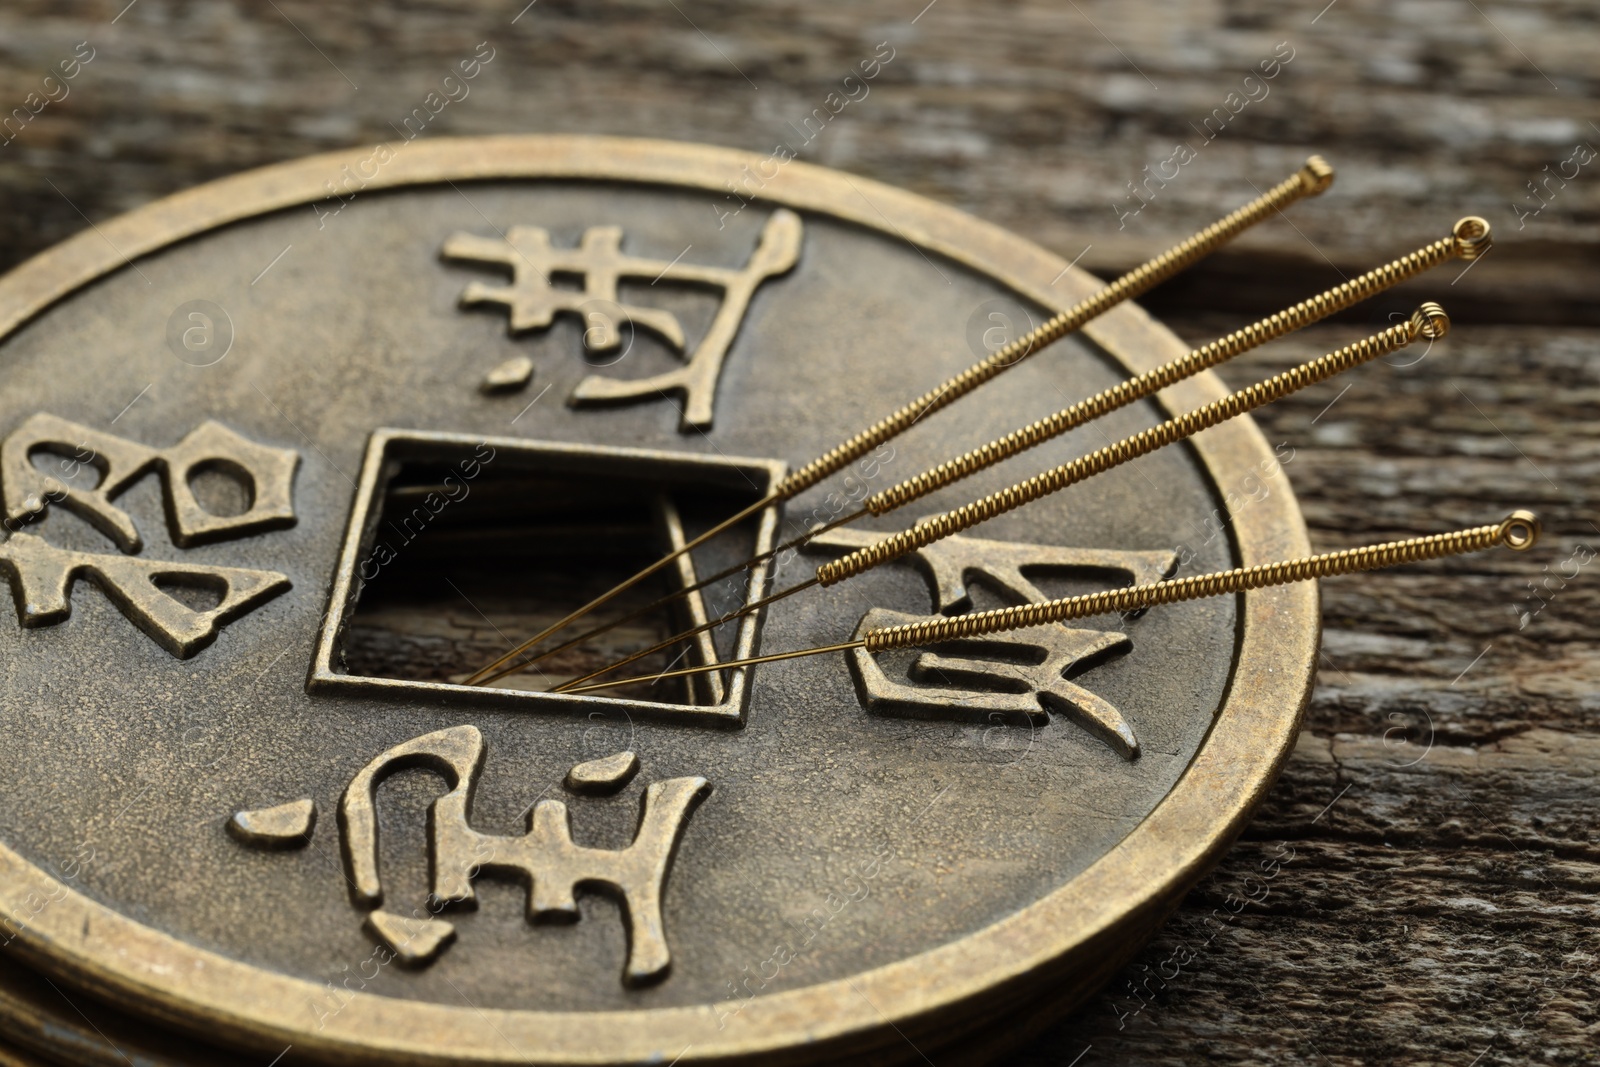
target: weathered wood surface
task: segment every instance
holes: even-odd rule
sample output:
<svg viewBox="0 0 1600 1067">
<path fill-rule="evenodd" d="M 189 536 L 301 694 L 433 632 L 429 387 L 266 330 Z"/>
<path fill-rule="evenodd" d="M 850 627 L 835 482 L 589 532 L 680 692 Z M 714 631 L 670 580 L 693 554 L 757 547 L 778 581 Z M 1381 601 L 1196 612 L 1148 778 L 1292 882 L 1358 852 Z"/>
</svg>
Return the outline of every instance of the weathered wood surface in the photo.
<svg viewBox="0 0 1600 1067">
<path fill-rule="evenodd" d="M 1550 547 L 1528 557 L 1491 556 L 1327 585 L 1325 659 L 1301 742 L 1278 787 L 1241 842 L 1146 951 L 1095 1001 L 1011 1060 L 1018 1064 L 1349 1063 L 1594 1063 L 1600 1036 L 1595 980 L 1600 914 L 1600 840 L 1595 837 L 1600 566 L 1577 564 L 1600 539 L 1593 499 L 1600 482 L 1600 252 L 1600 159 L 1572 170 L 1575 147 L 1600 141 L 1593 101 L 1600 22 L 1580 3 L 1108 3 L 766 3 L 540 0 L 512 23 L 526 0 L 341 4 L 288 0 L 269 5 L 140 0 L 112 23 L 127 1 L 14 0 L 0 9 L 0 111 L 21 105 L 52 65 L 89 40 L 94 60 L 0 152 L 0 265 L 10 265 L 87 225 L 204 179 L 324 149 L 387 138 L 455 62 L 488 40 L 497 53 L 467 99 L 444 110 L 423 135 L 572 130 L 662 136 L 770 151 L 885 40 L 896 50 L 865 96 L 835 117 L 800 156 L 917 190 L 1018 230 L 1104 274 L 1129 266 L 1322 151 L 1341 169 L 1335 189 L 1146 301 L 1186 336 L 1204 339 L 1443 233 L 1458 215 L 1482 213 L 1497 225 L 1498 248 L 1457 282 L 1446 272 L 1381 305 L 1275 346 L 1227 374 L 1237 381 L 1346 341 L 1426 293 L 1455 314 L 1457 334 L 1414 367 L 1373 367 L 1268 411 L 1267 435 L 1296 449 L 1287 471 L 1320 547 L 1482 520 L 1527 503 L 1546 515 Z M 1195 130 L 1283 41 L 1294 57 L 1212 140 Z M 1128 187 L 1182 143 L 1198 151 L 1135 217 Z"/>
</svg>

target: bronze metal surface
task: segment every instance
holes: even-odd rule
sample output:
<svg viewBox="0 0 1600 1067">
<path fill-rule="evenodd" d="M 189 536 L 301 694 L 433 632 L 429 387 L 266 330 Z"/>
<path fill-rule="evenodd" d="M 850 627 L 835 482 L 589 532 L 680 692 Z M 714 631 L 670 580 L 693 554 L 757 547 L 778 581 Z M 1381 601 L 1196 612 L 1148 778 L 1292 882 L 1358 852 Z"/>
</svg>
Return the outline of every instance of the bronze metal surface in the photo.
<svg viewBox="0 0 1600 1067">
<path fill-rule="evenodd" d="M 1316 657 L 1317 590 L 1306 584 L 1166 607 L 1044 656 L 1095 655 L 1069 683 L 986 661 L 880 662 L 884 681 L 865 684 L 844 654 L 735 671 L 722 697 L 562 696 L 348 672 L 339 611 L 360 602 L 382 494 L 399 484 L 381 446 L 409 442 L 416 463 L 449 464 L 471 491 L 424 506 L 443 525 L 510 476 L 543 476 L 540 455 L 577 455 L 584 479 L 659 484 L 676 510 L 689 490 L 746 493 L 985 353 L 967 348 L 967 320 L 1002 305 L 1014 321 L 1041 321 L 1099 288 L 1059 257 L 959 212 L 861 178 L 720 149 L 599 137 L 433 140 L 304 160 L 208 184 L 103 224 L 0 278 L 0 431 L 49 482 L 8 527 L 13 588 L 25 588 L 30 544 L 192 572 L 164 609 L 211 640 L 189 648 L 83 583 L 68 590 L 72 613 L 0 629 L 6 676 L 0 821 L 0 921 L 17 956 L 58 982 L 210 1041 L 305 1061 L 388 1063 L 893 1062 L 975 1048 L 1001 1019 L 1037 1021 L 1083 997 L 1140 944 L 1239 831 L 1291 746 Z M 900 564 L 786 602 L 699 656 L 845 640 L 871 611 L 977 610 L 1106 587 L 1108 572 L 1144 573 L 1152 553 L 1177 557 L 1179 576 L 1307 555 L 1305 529 L 1272 447 L 1242 419 L 985 525 L 986 565 L 942 559 L 942 581 Z M 1189 350 L 1134 305 L 1123 306 L 852 468 L 848 480 L 811 489 L 750 532 L 771 542 L 849 509 L 871 491 Z M 1228 393 L 1208 372 L 1037 448 L 1041 463 L 1062 463 Z M 231 349 L 211 362 L 169 348 L 169 318 L 199 300 L 226 311 Z M 541 230 L 566 271 L 686 270 L 533 301 L 540 241 Z M 440 609 L 485 633 L 459 678 L 502 650 L 493 616 L 461 597 Z M 287 585 L 245 600 L 233 572 L 271 574 Z M 94 431 L 29 445 L 42 417 Z M 486 283 L 483 262 L 510 268 L 510 294 Z M 1003 467 L 973 476 L 980 494 L 1010 482 Z M 225 507 L 201 475 L 245 488 Z M 562 495 L 518 502 L 559 519 Z M 481 563 L 461 558 L 438 573 L 463 580 Z"/>
</svg>

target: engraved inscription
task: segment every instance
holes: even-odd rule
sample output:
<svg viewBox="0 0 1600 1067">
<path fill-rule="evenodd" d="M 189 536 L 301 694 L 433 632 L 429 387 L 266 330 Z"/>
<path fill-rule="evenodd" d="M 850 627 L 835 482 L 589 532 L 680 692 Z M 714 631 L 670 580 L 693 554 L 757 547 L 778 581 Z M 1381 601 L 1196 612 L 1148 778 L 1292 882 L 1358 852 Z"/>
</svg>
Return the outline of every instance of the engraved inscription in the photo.
<svg viewBox="0 0 1600 1067">
<path fill-rule="evenodd" d="M 292 480 L 299 461 L 297 451 L 257 445 L 217 422 L 208 419 L 171 449 L 160 454 L 166 479 L 168 516 L 174 544 L 182 548 L 293 526 L 295 519 L 291 496 Z M 246 509 L 236 516 L 213 515 L 205 510 L 196 499 L 189 480 L 193 474 L 210 469 L 225 471 L 246 487 L 250 500 Z"/>
<path fill-rule="evenodd" d="M 851 650 L 850 661 L 860 700 L 869 710 L 889 715 L 1042 723 L 1048 713 L 1065 714 L 1129 760 L 1138 757 L 1139 743 L 1131 726 L 1114 706 L 1069 678 L 1132 648 L 1127 634 L 1050 624 L 958 642 L 913 655 L 902 677 L 891 676 L 878 659 L 863 649 Z M 1156 582 L 1170 572 L 1177 560 L 1171 551 L 1125 551 L 1058 547 L 955 535 L 908 554 L 903 561 L 921 571 L 929 586 L 934 614 L 955 615 L 972 607 L 970 586 L 978 583 L 1017 602 L 1038 602 L 1050 599 L 1031 579 L 1044 575 L 1101 577 L 1128 583 Z M 841 529 L 819 536 L 807 547 L 842 554 L 874 543 L 889 535 Z M 872 628 L 913 622 L 925 617 L 875 607 L 861 618 L 855 637 Z"/>
<path fill-rule="evenodd" d="M 613 351 L 623 344 L 622 326 L 630 324 L 652 332 L 677 353 L 683 353 L 688 342 L 676 316 L 662 309 L 618 304 L 618 282 L 628 278 L 720 289 L 723 298 L 709 328 L 679 369 L 632 381 L 591 374 L 580 382 L 569 399 L 578 405 L 630 402 L 665 394 L 682 398 L 681 431 L 709 430 L 713 422 L 716 388 L 724 358 L 737 333 L 756 289 L 767 279 L 788 272 L 798 260 L 803 228 L 797 214 L 780 208 L 770 216 L 746 265 L 735 269 L 633 256 L 621 252 L 622 228 L 614 226 L 589 227 L 576 248 L 555 248 L 545 228 L 515 225 L 497 239 L 462 232 L 451 236 L 442 248 L 445 259 L 496 266 L 512 272 L 509 286 L 471 282 L 460 296 L 463 306 L 491 303 L 506 307 L 512 334 L 546 328 L 562 312 L 582 319 L 584 347 L 594 353 Z M 553 287 L 552 275 L 582 276 L 582 291 Z"/>
<path fill-rule="evenodd" d="M 291 848 L 302 847 L 310 842 L 315 825 L 317 812 L 314 801 L 306 798 L 261 809 L 237 811 L 227 822 L 226 830 L 240 841 L 262 848 Z"/>
<path fill-rule="evenodd" d="M 130 516 L 109 501 L 154 467 L 158 451 L 44 412 L 33 414 L 0 444 L 0 485 L 3 489 L 7 529 L 38 517 L 52 504 L 77 515 L 113 541 L 123 553 L 137 553 L 143 548 L 142 539 Z M 68 466 L 90 465 L 100 476 L 93 489 L 71 485 L 34 465 L 34 457 L 41 452 L 73 457 Z"/>
<path fill-rule="evenodd" d="M 148 472 L 159 473 L 172 544 L 185 548 L 293 525 L 292 480 L 300 457 L 296 451 L 257 444 L 209 419 L 172 447 L 156 449 L 46 413 L 35 413 L 0 443 L 0 487 L 9 538 L 0 544 L 0 571 L 9 581 L 20 622 L 27 628 L 58 624 L 70 617 L 72 585 L 80 577 L 94 582 L 128 619 L 174 656 L 186 659 L 210 644 L 223 626 L 291 587 L 286 575 L 270 571 L 136 558 L 145 543 L 131 516 L 112 501 Z M 53 505 L 75 514 L 113 542 L 125 555 L 63 549 L 17 527 L 40 520 Z M 203 507 L 191 486 L 194 476 L 220 471 L 244 491 L 245 505 L 236 515 L 215 514 Z M 91 468 L 98 477 L 92 486 L 69 484 L 46 466 L 35 465 L 41 453 L 60 458 L 54 469 L 63 475 Z M 214 602 L 207 608 L 193 607 L 179 592 L 195 593 Z"/>
<path fill-rule="evenodd" d="M 479 387 L 481 391 L 487 394 L 511 393 L 525 389 L 534 376 L 535 368 L 532 360 L 525 356 L 517 356 L 505 361 L 485 375 Z"/>
<path fill-rule="evenodd" d="M 31 534 L 17 533 L 0 546 L 0 570 L 9 578 L 19 619 L 24 627 L 42 627 L 64 622 L 70 615 L 69 591 L 76 576 L 92 579 L 130 620 L 176 658 L 188 658 L 211 643 L 221 627 L 291 587 L 287 577 L 277 572 L 160 561 L 60 549 Z M 163 589 L 162 585 L 203 589 L 221 598 L 215 607 L 199 612 Z"/>
<path fill-rule="evenodd" d="M 183 548 L 294 525 L 291 495 L 292 479 L 300 458 L 295 450 L 261 446 L 208 419 L 172 448 L 157 450 L 44 412 L 31 416 L 0 444 L 0 476 L 8 526 L 38 518 L 52 503 L 74 513 L 114 541 L 123 553 L 138 554 L 143 542 L 131 518 L 110 501 L 151 470 L 157 470 L 163 479 L 172 542 Z M 209 468 L 224 471 L 244 484 L 251 502 L 240 515 L 212 515 L 198 504 L 190 484 L 191 475 Z M 77 463 L 95 468 L 101 478 L 92 489 L 71 486 L 32 463 L 37 453 L 50 451 L 77 456 Z"/>
<path fill-rule="evenodd" d="M 352 897 L 359 908 L 369 909 L 364 928 L 408 966 L 422 966 L 439 956 L 455 938 L 454 924 L 433 915 L 405 915 L 381 908 L 384 898 L 378 867 L 376 788 L 387 775 L 404 768 L 419 767 L 441 774 L 451 789 L 432 803 L 428 818 L 432 899 L 439 908 L 476 902 L 473 880 L 482 872 L 508 873 L 528 882 L 528 920 L 578 920 L 576 893 L 579 888 L 602 890 L 618 899 L 629 941 L 622 982 L 633 987 L 665 977 L 671 962 L 661 911 L 662 891 L 684 829 L 696 806 L 712 789 L 702 777 L 677 777 L 650 783 L 644 790 L 634 842 L 619 850 L 595 849 L 574 844 L 566 802 L 541 798 L 530 812 L 526 835 L 485 835 L 470 826 L 472 799 L 485 754 L 485 742 L 476 727 L 465 725 L 425 734 L 382 752 L 352 778 L 339 804 L 341 839 Z M 573 766 L 563 783 L 573 793 L 606 794 L 622 790 L 639 769 L 636 755 L 626 752 Z M 270 843 L 235 832 L 240 841 L 260 847 Z M 264 816 L 293 806 L 284 805 L 250 815 Z"/>
<path fill-rule="evenodd" d="M 578 764 L 570 769 L 564 780 L 565 787 L 575 793 L 587 793 L 597 795 L 609 795 L 618 792 L 626 786 L 638 772 L 640 765 L 636 755 L 631 751 L 623 751 L 610 756 Z"/>
<path fill-rule="evenodd" d="M 1069 715 L 1129 760 L 1138 756 L 1139 745 L 1132 729 L 1113 705 L 1065 677 L 1067 672 L 1129 650 L 1132 644 L 1125 634 L 1075 629 L 1053 624 L 959 643 L 957 654 L 919 653 L 911 663 L 908 683 L 892 679 L 871 654 L 862 649 L 852 650 L 852 669 L 864 702 L 871 710 L 917 717 L 955 716 L 985 721 L 1015 720 L 1043 726 L 1047 710 Z M 875 608 L 863 617 L 855 637 L 872 628 L 919 621 L 926 617 Z M 1037 661 L 1015 661 L 1029 655 Z"/>
</svg>

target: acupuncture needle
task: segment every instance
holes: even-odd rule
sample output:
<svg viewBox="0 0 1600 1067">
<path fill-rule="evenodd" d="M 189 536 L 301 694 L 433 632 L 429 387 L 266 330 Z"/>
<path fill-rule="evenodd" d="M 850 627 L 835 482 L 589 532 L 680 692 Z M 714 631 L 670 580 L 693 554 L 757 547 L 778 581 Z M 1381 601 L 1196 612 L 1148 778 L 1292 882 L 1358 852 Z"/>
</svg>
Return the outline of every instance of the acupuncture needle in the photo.
<svg viewBox="0 0 1600 1067">
<path fill-rule="evenodd" d="M 1080 482 L 1362 364 L 1405 347 L 1420 338 L 1437 341 L 1448 333 L 1450 321 L 1438 303 L 1426 302 L 1406 321 L 1234 393 L 951 511 L 924 518 L 911 527 L 819 567 L 813 577 L 549 690 L 564 693 L 610 671 L 810 588 L 834 585 L 879 565 Z"/>
<path fill-rule="evenodd" d="M 1058 315 L 838 445 L 780 481 L 765 496 L 692 539 L 522 643 L 465 679 L 464 685 L 481 685 L 494 671 L 532 647 L 667 566 L 672 561 L 775 504 L 786 501 L 842 469 L 880 445 L 896 437 L 931 413 L 943 409 L 1043 348 L 1118 305 L 1178 273 L 1245 230 L 1304 197 L 1320 194 L 1333 182 L 1334 170 L 1321 156 L 1312 155 L 1297 172 L 1252 201 L 1100 289 L 1094 295 Z"/>
<path fill-rule="evenodd" d="M 1491 247 L 1490 225 L 1479 217 L 1459 219 L 1449 235 L 1171 361 L 1001 437 L 865 499 L 864 506 L 685 587 L 524 660 L 491 671 L 481 684 L 488 684 L 583 643 L 783 553 L 800 548 L 822 534 L 865 517 L 883 515 L 1123 407 L 1150 396 L 1168 386 L 1334 314 L 1452 259 L 1475 260 Z"/>
<path fill-rule="evenodd" d="M 942 617 L 868 630 L 859 638 L 845 642 L 584 685 L 566 691 L 581 693 L 839 651 L 862 649 L 869 653 L 926 646 L 1031 627 L 1115 613 L 1130 613 L 1158 606 L 1482 551 L 1502 545 L 1518 552 L 1532 547 L 1539 539 L 1542 524 L 1534 512 L 1518 509 L 1501 522 L 1431 536 L 1384 543 L 1320 555 L 1126 587 L 952 617 Z"/>
</svg>

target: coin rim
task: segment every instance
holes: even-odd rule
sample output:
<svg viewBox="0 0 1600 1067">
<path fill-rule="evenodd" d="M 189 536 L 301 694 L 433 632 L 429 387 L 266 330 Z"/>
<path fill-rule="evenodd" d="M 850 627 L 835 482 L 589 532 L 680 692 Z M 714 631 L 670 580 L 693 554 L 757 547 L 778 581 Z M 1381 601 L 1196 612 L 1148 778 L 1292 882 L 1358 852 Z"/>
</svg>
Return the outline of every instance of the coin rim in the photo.
<svg viewBox="0 0 1600 1067">
<path fill-rule="evenodd" d="M 13 944 L 32 963 L 214 1040 L 223 1031 L 266 1049 L 283 1045 L 375 1062 L 596 1064 L 671 1058 L 809 1059 L 912 1039 L 957 1039 L 999 1011 L 1050 1002 L 1058 1008 L 1088 994 L 1134 951 L 1235 838 L 1287 758 L 1309 695 L 1320 631 L 1317 587 L 1304 583 L 1242 594 L 1237 652 L 1229 688 L 1206 739 L 1173 788 L 1133 831 L 1078 876 L 1039 900 L 957 941 L 852 977 L 754 998 L 730 1021 L 719 1021 L 719 1004 L 634 1011 L 552 1012 L 472 1008 L 358 993 L 319 1030 L 306 1025 L 306 1004 L 324 992 L 317 984 L 232 960 L 135 922 L 54 880 L 0 842 L 0 920 L 19 932 Z M 792 160 L 767 179 L 773 156 L 658 140 L 579 136 L 509 136 L 404 142 L 359 191 L 445 183 L 504 180 L 590 180 L 722 192 L 749 173 L 759 175 L 755 199 L 849 222 L 947 257 L 1051 309 L 1062 309 L 1096 291 L 1100 281 L 1022 238 L 952 208 L 874 181 Z M 376 156 L 372 148 L 314 156 L 214 181 L 144 206 L 65 241 L 0 278 L 0 341 L 64 297 L 141 256 L 229 223 L 325 199 L 330 181 Z M 1303 520 L 1285 478 L 1280 490 L 1229 515 L 1240 564 L 1251 565 L 1310 552 Z M 1187 347 L 1135 305 L 1125 304 L 1085 327 L 1087 337 L 1135 373 L 1187 352 Z M 1249 418 L 1231 421 L 1189 442 L 1214 490 L 1219 473 L 1239 475 L 1276 457 Z M 1188 410 L 1227 393 L 1218 376 L 1208 371 L 1158 395 L 1167 410 Z M 30 896 L 54 901 L 37 914 L 28 914 Z"/>
</svg>

